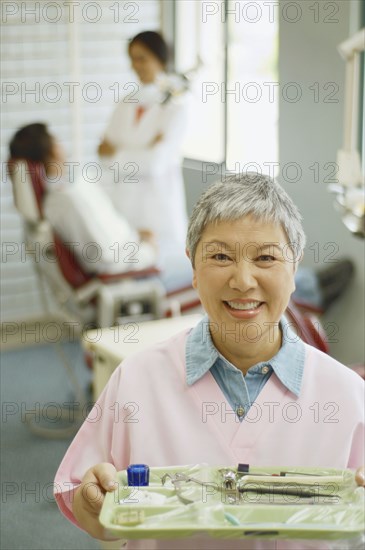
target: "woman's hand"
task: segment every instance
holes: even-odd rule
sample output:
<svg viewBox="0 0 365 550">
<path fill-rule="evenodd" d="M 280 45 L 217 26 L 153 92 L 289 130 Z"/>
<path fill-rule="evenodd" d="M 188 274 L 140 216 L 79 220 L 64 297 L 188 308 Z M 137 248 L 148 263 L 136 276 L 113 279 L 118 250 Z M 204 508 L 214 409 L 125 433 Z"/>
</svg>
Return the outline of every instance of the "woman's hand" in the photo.
<svg viewBox="0 0 365 550">
<path fill-rule="evenodd" d="M 104 528 L 99 521 L 99 515 L 104 499 L 105 493 L 114 491 L 118 486 L 115 466 L 109 463 L 102 463 L 96 465 L 88 470 L 82 480 L 82 482 L 75 492 L 73 506 L 73 512 L 76 519 L 82 528 L 95 538 L 103 540 L 112 540 L 104 533 Z"/>
<path fill-rule="evenodd" d="M 112 156 L 116 151 L 116 147 L 108 141 L 107 140 L 103 140 L 100 144 L 98 148 L 98 152 L 99 156 Z"/>
<path fill-rule="evenodd" d="M 365 466 L 358 468 L 355 473 L 355 479 L 356 483 L 360 486 L 365 487 Z"/>
</svg>

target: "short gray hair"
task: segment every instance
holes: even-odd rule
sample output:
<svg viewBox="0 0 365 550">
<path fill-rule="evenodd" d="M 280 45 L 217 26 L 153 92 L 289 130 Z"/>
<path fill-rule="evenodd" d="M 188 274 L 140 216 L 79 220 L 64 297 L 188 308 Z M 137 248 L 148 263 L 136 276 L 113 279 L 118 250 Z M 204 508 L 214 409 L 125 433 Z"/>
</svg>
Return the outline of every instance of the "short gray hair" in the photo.
<svg viewBox="0 0 365 550">
<path fill-rule="evenodd" d="M 306 239 L 302 225 L 302 218 L 298 209 L 284 189 L 269 176 L 251 172 L 244 174 L 236 174 L 226 179 L 224 183 L 218 182 L 211 185 L 200 197 L 193 210 L 189 224 L 186 245 L 193 267 L 197 247 L 205 228 L 208 224 L 223 221 L 235 221 L 249 215 L 266 223 L 276 223 L 281 224 L 288 238 L 288 244 L 294 255 L 296 264 L 301 257 L 305 246 Z"/>
</svg>

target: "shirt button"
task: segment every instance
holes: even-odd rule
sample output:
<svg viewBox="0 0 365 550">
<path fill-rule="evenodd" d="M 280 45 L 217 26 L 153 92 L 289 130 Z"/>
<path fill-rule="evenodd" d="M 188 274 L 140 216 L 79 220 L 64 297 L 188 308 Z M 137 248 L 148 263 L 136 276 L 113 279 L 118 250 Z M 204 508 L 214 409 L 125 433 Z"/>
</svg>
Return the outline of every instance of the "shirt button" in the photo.
<svg viewBox="0 0 365 550">
<path fill-rule="evenodd" d="M 262 374 L 267 374 L 269 372 L 270 368 L 271 367 L 265 366 L 261 369 Z"/>
<path fill-rule="evenodd" d="M 245 413 L 245 409 L 241 406 L 239 407 L 238 407 L 236 411 L 237 415 L 237 416 L 241 418 Z"/>
</svg>

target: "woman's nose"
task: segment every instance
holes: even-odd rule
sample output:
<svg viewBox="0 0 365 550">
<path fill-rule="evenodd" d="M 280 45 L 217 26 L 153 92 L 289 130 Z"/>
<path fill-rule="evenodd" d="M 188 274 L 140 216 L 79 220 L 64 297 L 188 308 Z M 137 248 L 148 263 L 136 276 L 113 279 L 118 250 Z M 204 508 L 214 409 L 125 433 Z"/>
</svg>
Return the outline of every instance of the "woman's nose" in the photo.
<svg viewBox="0 0 365 550">
<path fill-rule="evenodd" d="M 232 272 L 230 277 L 229 284 L 230 288 L 245 292 L 250 289 L 257 287 L 258 284 L 256 278 L 255 271 L 255 267 L 254 263 L 246 259 L 240 259 L 242 260 L 234 264 Z"/>
</svg>

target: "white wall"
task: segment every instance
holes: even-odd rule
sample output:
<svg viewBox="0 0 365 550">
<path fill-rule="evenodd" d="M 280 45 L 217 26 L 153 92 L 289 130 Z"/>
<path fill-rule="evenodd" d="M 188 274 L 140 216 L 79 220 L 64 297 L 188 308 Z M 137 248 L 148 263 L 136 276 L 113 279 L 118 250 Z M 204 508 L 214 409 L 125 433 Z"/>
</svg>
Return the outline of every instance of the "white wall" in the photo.
<svg viewBox="0 0 365 550">
<path fill-rule="evenodd" d="M 280 133 L 279 137 L 281 182 L 299 206 L 304 217 L 304 225 L 308 240 L 304 264 L 320 269 L 330 265 L 326 260 L 331 252 L 337 250 L 333 258 L 347 257 L 352 259 L 356 266 L 356 278 L 346 295 L 335 304 L 326 315 L 324 321 L 328 328 L 335 329 L 335 341 L 331 345 L 331 353 L 341 361 L 347 364 L 364 360 L 364 242 L 351 234 L 342 223 L 338 214 L 333 210 L 333 198 L 327 191 L 324 178 L 330 175 L 333 166 L 325 163 L 336 163 L 336 153 L 342 143 L 344 78 L 346 66 L 335 47 L 349 36 L 351 22 L 352 32 L 359 0 L 338 0 L 334 2 L 295 2 L 302 7 L 302 16 L 298 22 L 291 23 L 281 18 L 280 25 L 279 70 L 281 86 L 293 81 L 302 91 L 302 98 L 293 104 L 282 97 L 280 103 Z M 285 175 L 284 165 L 291 162 L 299 164 L 303 175 L 297 183 L 287 181 L 295 175 L 294 170 Z M 315 181 L 314 167 L 315 162 L 319 168 L 319 182 Z M 309 8 L 318 3 L 319 10 L 318 15 Z M 313 96 L 318 85 L 319 97 Z M 337 100 L 332 104 L 329 99 Z M 294 92 L 294 87 L 287 91 Z M 332 98 L 328 95 L 334 91 Z M 318 247 L 319 255 L 315 256 Z M 289 3 L 282 1 L 281 5 Z"/>
</svg>

